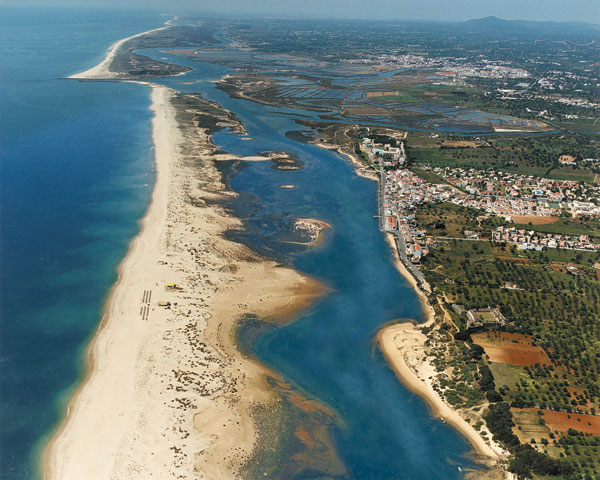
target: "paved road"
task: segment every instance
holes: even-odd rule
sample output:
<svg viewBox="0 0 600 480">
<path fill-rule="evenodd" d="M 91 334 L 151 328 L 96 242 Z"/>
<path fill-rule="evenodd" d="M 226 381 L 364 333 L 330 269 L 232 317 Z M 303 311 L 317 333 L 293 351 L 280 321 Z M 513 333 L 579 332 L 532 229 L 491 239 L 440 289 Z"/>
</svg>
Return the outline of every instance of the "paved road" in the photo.
<svg viewBox="0 0 600 480">
<path fill-rule="evenodd" d="M 418 283 L 425 283 L 425 278 L 422 272 L 413 265 L 408 259 L 406 255 L 406 247 L 404 239 L 402 233 L 397 231 L 392 232 L 396 240 L 396 244 L 401 261 L 410 272 L 414 276 Z"/>
<path fill-rule="evenodd" d="M 380 184 L 379 200 L 379 230 L 384 231 L 385 214 L 384 209 L 385 182 L 386 181 L 385 177 L 385 173 L 383 169 L 381 169 L 380 174 L 380 179 L 379 186 Z"/>
<path fill-rule="evenodd" d="M 411 263 L 407 257 L 406 252 L 406 245 L 402 233 L 398 231 L 389 231 L 394 235 L 396 243 L 397 250 L 401 261 L 413 276 L 414 276 L 418 283 L 425 283 L 425 278 L 422 272 Z M 385 218 L 384 205 L 385 183 L 385 173 L 382 168 L 380 175 L 379 211 L 379 227 L 381 231 L 385 232 Z"/>
<path fill-rule="evenodd" d="M 486 238 L 485 239 L 481 238 L 475 239 L 475 238 L 455 237 L 435 236 L 437 237 L 433 237 L 438 241 L 450 240 L 469 241 L 474 241 L 487 242 L 490 240 Z"/>
</svg>

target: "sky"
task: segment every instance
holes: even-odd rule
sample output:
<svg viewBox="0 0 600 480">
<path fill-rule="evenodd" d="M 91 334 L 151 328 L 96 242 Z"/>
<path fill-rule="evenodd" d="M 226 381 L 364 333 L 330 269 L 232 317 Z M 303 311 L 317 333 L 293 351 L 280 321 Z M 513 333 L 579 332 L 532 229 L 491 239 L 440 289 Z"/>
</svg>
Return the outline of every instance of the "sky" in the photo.
<svg viewBox="0 0 600 480">
<path fill-rule="evenodd" d="M 0 0 L 0 5 L 78 6 L 91 7 L 132 8 L 152 8 L 161 10 L 167 13 L 184 13 L 188 12 L 212 14 L 224 14 L 239 16 L 271 16 L 332 18 L 363 18 L 454 21 L 491 16 L 510 19 L 568 21 L 580 21 L 600 24 L 600 0 L 216 0 L 10 0 Z"/>
</svg>

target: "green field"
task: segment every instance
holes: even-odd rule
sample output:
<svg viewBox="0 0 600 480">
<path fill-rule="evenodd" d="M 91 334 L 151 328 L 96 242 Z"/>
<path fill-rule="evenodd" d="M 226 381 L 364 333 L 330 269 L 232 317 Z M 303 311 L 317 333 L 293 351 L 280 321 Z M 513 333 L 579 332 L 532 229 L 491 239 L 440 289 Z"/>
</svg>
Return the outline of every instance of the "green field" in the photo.
<svg viewBox="0 0 600 480">
<path fill-rule="evenodd" d="M 600 240 L 600 221 L 597 219 L 583 217 L 579 218 L 561 217 L 555 223 L 543 225 L 536 225 L 522 224 L 506 223 L 507 226 L 511 227 L 515 227 L 520 229 L 531 230 L 539 232 L 559 234 L 570 235 L 589 235 L 589 236 Z"/>
<path fill-rule="evenodd" d="M 432 184 L 448 184 L 448 182 L 442 177 L 431 171 L 416 167 L 412 167 L 411 170 L 414 174 L 426 181 Z"/>
<path fill-rule="evenodd" d="M 551 249 L 540 252 L 529 251 L 521 252 L 510 246 L 497 245 L 484 241 L 444 238 L 458 236 L 465 229 L 478 230 L 483 238 L 501 220 L 493 219 L 477 222 L 477 211 L 450 204 L 423 205 L 417 213 L 417 226 L 437 236 L 438 244 L 423 261 L 422 269 L 436 296 L 469 309 L 498 306 L 511 325 L 507 328 L 533 335 L 535 344 L 542 347 L 553 364 L 549 366 L 520 366 L 497 363 L 489 365 L 498 398 L 516 408 L 528 407 L 593 413 L 600 412 L 600 286 L 598 270 L 593 266 L 600 258 L 599 253 Z M 520 426 L 519 437 L 554 458 L 568 458 L 576 473 L 583 475 L 600 467 L 600 437 L 561 434 L 552 432 L 529 414 L 512 419 Z M 477 363 L 479 374 L 468 380 L 475 370 L 468 351 L 458 342 L 454 346 L 442 336 L 433 356 L 439 371 L 447 372 L 441 384 L 448 401 L 459 408 L 475 405 L 479 398 L 468 394 L 469 389 L 480 389 L 486 368 Z M 565 233 L 580 230 L 585 223 L 590 231 L 600 231 L 598 222 L 584 222 L 562 218 L 558 224 L 533 227 Z M 453 323 L 464 326 L 464 322 L 452 314 Z M 518 290 L 503 288 L 507 282 L 515 284 Z M 566 266 L 576 267 L 575 273 L 568 273 Z"/>
<path fill-rule="evenodd" d="M 483 169 L 492 167 L 508 172 L 552 178 L 560 180 L 570 180 L 594 183 L 596 175 L 600 170 L 586 166 L 566 167 L 558 163 L 559 156 L 566 153 L 580 158 L 597 158 L 597 149 L 592 138 L 581 135 L 573 136 L 556 136 L 558 135 L 499 138 L 486 137 L 478 148 L 442 148 L 443 140 L 464 140 L 473 141 L 472 137 L 446 135 L 435 138 L 428 134 L 410 132 L 407 139 L 407 153 L 411 164 L 425 163 L 433 167 L 457 167 Z"/>
</svg>

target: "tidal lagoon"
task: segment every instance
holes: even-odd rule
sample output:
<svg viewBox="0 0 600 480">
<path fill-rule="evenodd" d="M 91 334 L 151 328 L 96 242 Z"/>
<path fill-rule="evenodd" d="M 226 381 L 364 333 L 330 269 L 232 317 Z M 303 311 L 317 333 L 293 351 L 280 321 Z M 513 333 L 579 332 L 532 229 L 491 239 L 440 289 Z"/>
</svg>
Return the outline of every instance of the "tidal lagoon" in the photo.
<svg viewBox="0 0 600 480">
<path fill-rule="evenodd" d="M 385 323 L 400 319 L 421 320 L 423 314 L 418 297 L 395 268 L 391 251 L 377 225 L 377 182 L 357 176 L 351 163 L 343 156 L 316 146 L 291 140 L 285 133 L 302 129 L 293 121 L 294 115 L 312 115 L 311 111 L 273 108 L 245 100 L 230 98 L 213 83 L 228 72 L 223 66 L 191 62 L 161 53 L 156 55 L 195 69 L 183 77 L 162 79 L 157 82 L 175 89 L 200 93 L 231 111 L 242 121 L 247 132 L 246 139 L 224 129 L 213 136 L 213 141 L 224 151 L 244 157 L 267 151 L 280 151 L 292 154 L 302 162 L 301 170 L 283 171 L 272 167 L 272 162 L 247 162 L 227 175 L 227 184 L 253 206 L 245 209 L 244 230 L 232 236 L 262 253 L 289 263 L 297 269 L 323 282 L 333 290 L 293 323 L 260 336 L 253 347 L 254 355 L 309 397 L 336 411 L 338 422 L 332 429 L 337 449 L 352 478 L 370 479 L 427 478 L 462 478 L 461 469 L 475 465 L 466 455 L 471 449 L 467 441 L 449 426 L 432 417 L 425 403 L 401 386 L 374 343 L 375 334 Z M 331 225 L 321 245 L 307 252 L 296 253 L 278 240 L 295 217 L 320 219 Z M 280 185 L 295 185 L 294 189 L 282 189 Z M 198 81 L 192 84 L 180 83 L 192 80 Z"/>
<path fill-rule="evenodd" d="M 100 321 L 104 301 L 148 204 L 154 181 L 148 87 L 133 84 L 108 82 L 81 82 L 58 79 L 98 63 L 109 45 L 120 38 L 160 26 L 164 19 L 154 15 L 131 16 L 78 14 L 68 11 L 42 12 L 11 10 L 2 23 L 2 44 L 10 64 L 2 96 L 2 138 L 2 328 L 2 478 L 32 478 L 41 448 L 64 413 L 66 404 L 85 371 L 84 353 Z M 375 333 L 386 323 L 398 319 L 422 319 L 418 298 L 393 266 L 391 251 L 377 227 L 376 183 L 357 176 L 349 162 L 338 154 L 289 139 L 286 133 L 301 129 L 288 114 L 301 114 L 228 97 L 212 83 L 228 72 L 223 66 L 169 59 L 195 68 L 185 76 L 157 81 L 177 90 L 200 93 L 234 113 L 243 124 L 250 140 L 223 129 L 212 140 L 227 153 L 250 157 L 265 151 L 287 152 L 299 160 L 303 168 L 289 171 L 273 168 L 272 162 L 252 162 L 230 171 L 225 179 L 230 188 L 250 201 L 242 217 L 243 227 L 227 235 L 322 282 L 331 290 L 295 320 L 260 336 L 252 346 L 252 355 L 279 374 L 299 392 L 333 411 L 336 421 L 328 427 L 350 478 L 366 479 L 429 478 L 460 478 L 460 467 L 471 467 L 469 444 L 450 427 L 433 418 L 425 404 L 400 384 L 374 344 Z M 295 218 L 314 218 L 330 224 L 319 247 L 298 250 L 279 240 Z"/>
</svg>

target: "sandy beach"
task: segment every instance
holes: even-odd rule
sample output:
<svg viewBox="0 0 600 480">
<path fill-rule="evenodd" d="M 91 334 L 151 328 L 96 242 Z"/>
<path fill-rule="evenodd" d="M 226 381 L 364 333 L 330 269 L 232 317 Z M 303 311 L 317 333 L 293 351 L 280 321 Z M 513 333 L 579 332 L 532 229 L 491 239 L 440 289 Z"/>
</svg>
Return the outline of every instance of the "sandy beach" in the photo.
<svg viewBox="0 0 600 480">
<path fill-rule="evenodd" d="M 164 87 L 148 84 L 151 88 L 156 178 L 152 200 L 138 233 L 119 269 L 119 279 L 111 291 L 99 329 L 89 347 L 87 376 L 69 403 L 66 418 L 49 443 L 44 456 L 44 478 L 49 480 L 170 478 L 187 479 L 233 479 L 251 457 L 259 438 L 252 417 L 252 408 L 278 401 L 264 380 L 269 372 L 263 366 L 239 353 L 233 338 L 237 320 L 250 313 L 272 321 L 286 321 L 327 291 L 321 284 L 295 271 L 259 257 L 245 247 L 222 238 L 224 230 L 240 226 L 239 220 L 228 215 L 218 203 L 235 193 L 227 191 L 213 162 L 226 160 L 269 161 L 273 154 L 239 157 L 216 151 L 204 129 L 182 129 L 173 100 L 177 93 Z M 435 415 L 446 420 L 469 439 L 479 454 L 494 460 L 499 454 L 459 414 L 442 401 L 433 389 L 431 379 L 436 374 L 424 355 L 426 336 L 411 323 L 388 326 L 376 336 L 386 358 L 404 385 L 427 400 Z M 70 78 L 120 78 L 109 68 L 119 48 L 129 40 L 167 27 L 163 27 L 123 39 L 112 45 L 102 63 Z M 426 296 L 397 257 L 395 264 L 419 294 L 430 325 L 435 316 Z M 353 156 L 337 149 L 357 166 L 356 174 L 377 180 L 377 174 L 367 169 Z M 330 226 L 319 224 L 318 232 Z"/>
<path fill-rule="evenodd" d="M 265 368 L 237 352 L 232 338 L 237 318 L 249 312 L 267 318 L 291 317 L 325 291 L 320 284 L 294 271 L 256 257 L 250 250 L 222 238 L 222 232 L 240 221 L 227 215 L 215 200 L 228 196 L 211 157 L 210 138 L 195 131 L 193 153 L 182 147 L 191 141 L 178 125 L 172 100 L 175 93 L 164 87 L 152 86 L 153 135 L 157 176 L 151 203 L 138 234 L 119 269 L 119 278 L 110 295 L 100 327 L 89 348 L 89 373 L 70 402 L 67 416 L 45 451 L 45 478 L 63 480 L 169 478 L 234 479 L 239 468 L 251 456 L 257 437 L 251 414 L 252 406 L 275 401 L 265 384 Z"/>
<path fill-rule="evenodd" d="M 91 68 L 83 72 L 77 73 L 70 76 L 67 78 L 76 79 L 91 79 L 95 78 L 102 79 L 119 78 L 119 74 L 110 70 L 110 66 L 120 47 L 128 41 L 148 34 L 169 28 L 166 26 L 147 31 L 119 40 L 110 46 L 103 61 Z"/>
<path fill-rule="evenodd" d="M 433 380 L 437 375 L 435 368 L 428 360 L 426 343 L 427 337 L 421 330 L 422 327 L 429 327 L 435 324 L 435 312 L 425 292 L 420 288 L 415 279 L 401 262 L 390 234 L 385 236 L 393 252 L 396 267 L 415 291 L 420 299 L 425 316 L 425 322 L 418 325 L 408 322 L 390 325 L 385 327 L 377 333 L 376 339 L 387 361 L 394 371 L 399 380 L 410 390 L 424 399 L 435 416 L 443 420 L 454 427 L 471 443 L 478 454 L 488 460 L 495 461 L 505 456 L 503 449 L 494 442 L 485 440 L 469 423 L 436 392 L 433 386 Z M 428 289 L 428 285 L 424 285 L 424 289 Z M 489 431 L 488 438 L 492 438 Z"/>
<path fill-rule="evenodd" d="M 497 460 L 502 452 L 498 452 L 487 444 L 474 428 L 468 423 L 437 394 L 433 388 L 431 378 L 437 375 L 435 368 L 426 360 L 424 343 L 428 338 L 413 323 L 402 323 L 389 326 L 380 331 L 377 336 L 377 340 L 386 359 L 402 383 L 410 390 L 424 399 L 427 403 L 435 416 L 442 419 L 457 429 L 473 446 L 478 454 Z"/>
</svg>

